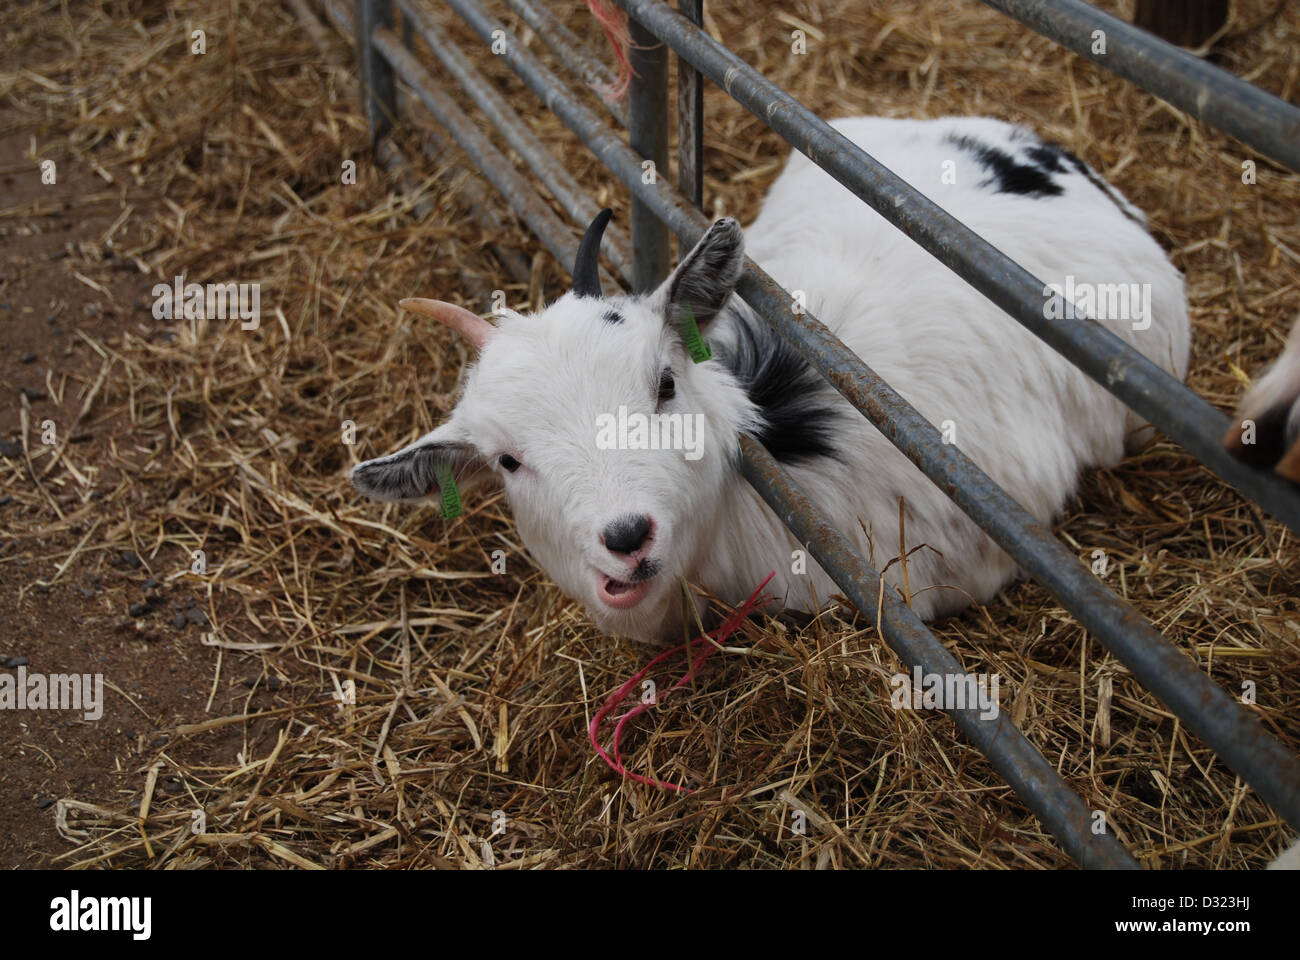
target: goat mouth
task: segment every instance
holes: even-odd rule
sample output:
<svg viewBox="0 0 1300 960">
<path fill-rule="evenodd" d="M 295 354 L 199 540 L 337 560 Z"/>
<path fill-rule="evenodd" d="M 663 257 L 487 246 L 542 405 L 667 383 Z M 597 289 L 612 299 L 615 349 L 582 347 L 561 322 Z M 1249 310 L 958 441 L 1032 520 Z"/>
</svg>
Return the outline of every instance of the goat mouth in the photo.
<svg viewBox="0 0 1300 960">
<path fill-rule="evenodd" d="M 598 571 L 598 592 L 603 603 L 615 609 L 630 609 L 640 603 L 649 591 L 651 582 L 659 571 L 658 561 L 642 560 L 628 580 L 620 580 Z"/>
</svg>

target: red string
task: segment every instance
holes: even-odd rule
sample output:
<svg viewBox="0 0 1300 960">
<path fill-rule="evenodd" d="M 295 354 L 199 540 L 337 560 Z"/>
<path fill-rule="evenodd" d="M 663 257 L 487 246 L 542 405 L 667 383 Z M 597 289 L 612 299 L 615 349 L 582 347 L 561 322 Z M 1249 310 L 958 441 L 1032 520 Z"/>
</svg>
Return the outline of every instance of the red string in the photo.
<svg viewBox="0 0 1300 960">
<path fill-rule="evenodd" d="M 760 584 L 745 602 L 730 615 L 716 629 L 657 656 L 622 685 L 605 703 L 593 718 L 589 726 L 589 738 L 595 750 L 606 763 L 623 777 L 641 784 L 682 793 L 693 793 L 692 789 L 680 785 L 656 780 L 627 770 L 623 762 L 620 746 L 621 735 L 627 722 L 655 704 L 641 702 L 616 721 L 611 744 L 615 755 L 611 757 L 601 746 L 598 738 L 601 725 L 608 715 L 620 705 L 651 669 L 664 660 L 690 647 L 692 656 L 695 647 L 702 645 L 705 649 L 691 664 L 687 673 L 669 689 L 656 697 L 656 703 L 670 692 L 684 686 L 696 672 L 704 661 L 716 648 L 713 641 L 720 645 L 724 643 L 761 601 L 760 596 L 762 590 L 775 575 L 773 570 Z"/>
<path fill-rule="evenodd" d="M 626 14 L 605 0 L 587 0 L 587 6 L 600 24 L 616 59 L 618 68 L 616 82 L 602 91 L 608 101 L 617 101 L 626 93 L 630 85 L 631 69 L 628 53 L 630 41 Z"/>
</svg>

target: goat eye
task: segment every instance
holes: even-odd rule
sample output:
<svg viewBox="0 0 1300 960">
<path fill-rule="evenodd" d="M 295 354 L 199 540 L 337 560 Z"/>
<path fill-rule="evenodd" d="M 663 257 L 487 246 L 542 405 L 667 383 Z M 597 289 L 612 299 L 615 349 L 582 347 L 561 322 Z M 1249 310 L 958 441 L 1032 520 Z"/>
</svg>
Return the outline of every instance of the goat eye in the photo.
<svg viewBox="0 0 1300 960">
<path fill-rule="evenodd" d="M 509 454 L 502 454 L 499 458 L 500 465 L 506 470 L 513 473 L 521 466 L 520 462 L 515 458 Z"/>
<path fill-rule="evenodd" d="M 671 399 L 675 396 L 675 381 L 671 370 L 665 370 L 661 375 L 658 386 L 657 403 L 662 404 Z"/>
</svg>

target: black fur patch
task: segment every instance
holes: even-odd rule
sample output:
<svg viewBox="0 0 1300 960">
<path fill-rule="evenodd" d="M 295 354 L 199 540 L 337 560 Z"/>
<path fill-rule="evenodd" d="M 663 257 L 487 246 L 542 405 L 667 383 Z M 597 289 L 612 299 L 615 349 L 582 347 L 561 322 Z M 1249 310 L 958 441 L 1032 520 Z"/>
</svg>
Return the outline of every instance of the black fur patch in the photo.
<svg viewBox="0 0 1300 960">
<path fill-rule="evenodd" d="M 1067 158 L 1073 161 L 1077 168 L 1083 164 L 1079 159 L 1063 149 L 1054 145 L 1045 143 L 1028 149 L 1027 154 L 1032 160 L 1047 172 L 1052 173 L 1063 173 L 1067 170 L 1060 160 Z"/>
<path fill-rule="evenodd" d="M 1052 144 L 1046 144 L 1040 149 L 1053 152 L 1058 156 L 1063 158 L 1079 173 L 1087 179 L 1099 190 L 1112 201 L 1124 216 L 1146 229 L 1146 225 L 1142 218 L 1136 215 L 1120 201 L 1115 192 L 1098 174 L 1076 155 L 1062 147 Z"/>
<path fill-rule="evenodd" d="M 1146 229 L 1146 224 L 1127 207 L 1105 181 L 1079 157 L 1062 146 L 1044 141 L 1026 149 L 1025 153 L 1035 166 L 1017 163 L 1013 157 L 996 148 L 981 144 L 968 137 L 956 137 L 950 135 L 947 140 L 960 148 L 970 150 L 993 175 L 999 185 L 998 192 L 1018 193 L 1035 196 L 1060 195 L 1063 191 L 1050 175 L 1068 173 L 1067 165 L 1084 177 L 1110 200 L 1124 216 Z M 1013 139 L 1024 139 L 1018 130 L 1013 135 Z M 1046 183 L 1046 189 L 1035 189 L 1035 183 L 1040 187 Z"/>
<path fill-rule="evenodd" d="M 606 323 L 613 325 L 624 323 L 624 317 L 618 310 L 611 308 L 605 311 L 602 316 L 602 320 Z"/>
<path fill-rule="evenodd" d="M 834 391 L 794 348 L 770 328 L 766 322 L 733 305 L 728 308 L 734 315 L 733 324 L 737 334 L 734 348 L 719 351 L 719 360 L 733 373 L 764 418 L 766 425 L 756 438 L 782 463 L 795 463 L 819 457 L 836 457 Z"/>
<path fill-rule="evenodd" d="M 980 142 L 969 136 L 957 136 L 950 134 L 945 140 L 955 146 L 970 153 L 990 174 L 997 187 L 996 192 L 1036 197 L 1061 195 L 1064 191 L 1049 175 L 1053 172 L 1064 172 L 1056 156 L 1051 156 L 1052 167 L 1037 166 L 1018 162 L 1014 157 L 999 148 Z M 1049 152 L 1040 147 L 1030 151 L 1032 157 L 1035 151 Z M 1043 163 L 1038 157 L 1034 157 L 1036 162 Z"/>
</svg>

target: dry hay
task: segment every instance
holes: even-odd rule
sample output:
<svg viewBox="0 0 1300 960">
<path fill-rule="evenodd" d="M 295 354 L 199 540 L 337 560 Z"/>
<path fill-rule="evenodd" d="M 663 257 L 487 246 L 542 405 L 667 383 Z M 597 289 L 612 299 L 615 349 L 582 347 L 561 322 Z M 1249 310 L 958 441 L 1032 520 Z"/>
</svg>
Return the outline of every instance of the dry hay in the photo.
<svg viewBox="0 0 1300 960">
<path fill-rule="evenodd" d="M 503 286 L 514 306 L 563 290 L 565 274 L 518 225 L 487 237 L 458 208 L 444 167 L 464 157 L 424 158 L 410 124 L 396 135 L 419 166 L 419 191 L 398 194 L 366 158 L 364 127 L 342 72 L 327 68 L 285 8 L 244 1 L 204 19 L 201 4 L 179 3 L 170 18 L 132 3 L 85 4 L 72 22 L 42 3 L 13 32 L 65 42 L 69 54 L 45 74 L 4 77 L 7 94 L 66 135 L 69 150 L 133 174 L 166 197 L 137 252 L 149 278 L 262 282 L 263 327 L 199 321 L 145 326 L 97 349 L 104 360 L 86 422 L 127 424 L 135 439 L 103 472 L 121 479 L 94 503 L 74 478 L 95 468 L 70 447 L 40 486 L 8 467 L 3 486 L 24 505 L 15 534 L 37 539 L 93 512 L 103 519 L 75 562 L 90 565 L 125 545 L 180 570 L 190 549 L 205 548 L 212 570 L 203 581 L 223 658 L 213 690 L 249 669 L 287 681 L 276 709 L 179 728 L 169 744 L 139 756 L 135 793 L 114 809 L 61 802 L 70 849 L 60 862 L 74 866 L 1062 867 L 1070 861 L 946 716 L 890 709 L 888 677 L 901 667 L 878 635 L 847 609 L 801 628 L 752 619 L 732 643 L 754 653 L 715 655 L 688 691 L 642 719 L 624 747 L 634 770 L 702 788 L 686 798 L 622 782 L 591 754 L 584 727 L 605 696 L 650 657 L 648 649 L 605 637 L 527 561 L 499 496 L 470 502 L 467 516 L 445 524 L 431 510 L 360 503 L 341 477 L 350 462 L 392 450 L 440 422 L 452 405 L 465 350 L 449 333 L 394 310 L 404 295 L 465 296 Z M 1240 183 L 1244 148 L 970 0 L 750 3 L 710 0 L 710 31 L 823 116 L 987 114 L 1027 123 L 1081 155 L 1150 214 L 1154 232 L 1187 278 L 1195 328 L 1191 385 L 1223 408 L 1279 346 L 1299 305 L 1300 179 L 1259 158 L 1256 186 Z M 1039 587 L 1022 582 L 995 602 L 935 628 L 970 671 L 1000 673 L 1004 705 L 1029 738 L 1149 867 L 1256 867 L 1281 848 L 1288 828 Z M 1115 470 L 1092 472 L 1058 531 L 1086 562 L 1100 548 L 1110 561 L 1105 579 L 1228 691 L 1255 682 L 1261 719 L 1290 749 L 1300 748 L 1300 627 L 1291 536 L 1162 439 Z M 710 211 L 750 217 L 787 151 L 756 119 L 710 88 L 705 188 Z M 1218 55 L 1227 69 L 1291 99 L 1300 73 L 1300 10 L 1239 3 Z M 582 181 L 626 223 L 627 195 L 448 11 L 436 13 Z M 185 763 L 184 746 L 233 727 L 243 733 L 240 752 L 213 766 Z M 525 250 L 534 265 L 529 284 L 506 284 L 487 242 Z M 191 58 L 179 39 L 189 21 L 207 26 L 210 54 Z M 340 185 L 341 159 L 358 158 L 359 184 Z M 155 796 L 157 776 L 183 780 L 180 795 Z M 790 55 L 790 30 L 806 29 L 809 55 Z M 207 834 L 188 831 L 194 805 L 207 808 Z M 584 36 L 598 36 L 581 8 L 566 17 Z M 341 421 L 357 423 L 357 446 L 340 443 Z M 422 222 L 409 213 L 417 194 L 433 206 Z M 793 809 L 805 812 L 807 835 L 791 835 Z M 505 551 L 507 573 L 490 572 L 495 550 Z M 504 811 L 507 829 L 493 838 L 494 811 Z M 336 702 L 350 681 L 356 704 Z"/>
</svg>

